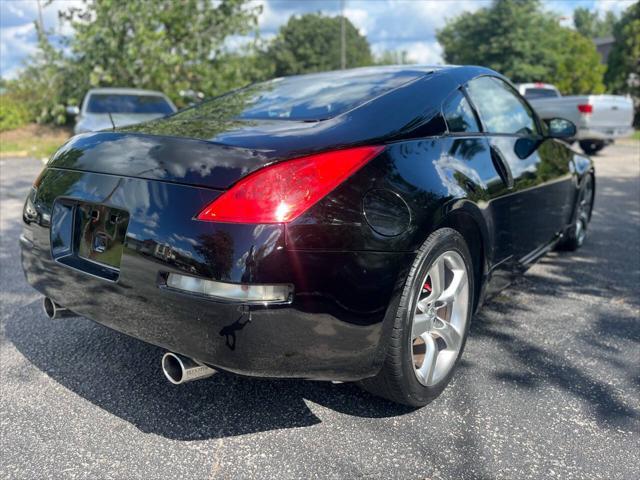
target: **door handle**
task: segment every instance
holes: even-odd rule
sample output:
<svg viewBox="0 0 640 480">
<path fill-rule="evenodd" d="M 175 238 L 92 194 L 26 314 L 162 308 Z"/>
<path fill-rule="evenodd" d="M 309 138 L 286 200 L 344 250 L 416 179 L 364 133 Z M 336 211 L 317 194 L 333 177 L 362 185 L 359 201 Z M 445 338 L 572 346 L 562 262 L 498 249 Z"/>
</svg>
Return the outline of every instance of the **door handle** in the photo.
<svg viewBox="0 0 640 480">
<path fill-rule="evenodd" d="M 503 182 L 507 188 L 512 189 L 514 185 L 514 182 L 511 170 L 508 164 L 500 152 L 495 146 L 491 146 L 490 150 L 491 154 L 491 158 L 495 169 Z"/>
</svg>

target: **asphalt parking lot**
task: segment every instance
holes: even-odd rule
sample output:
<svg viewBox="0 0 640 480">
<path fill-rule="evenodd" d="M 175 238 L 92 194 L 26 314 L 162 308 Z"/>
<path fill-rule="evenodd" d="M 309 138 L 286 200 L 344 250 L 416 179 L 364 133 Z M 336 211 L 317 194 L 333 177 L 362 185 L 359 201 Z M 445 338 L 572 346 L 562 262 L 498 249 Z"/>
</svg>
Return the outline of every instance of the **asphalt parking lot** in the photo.
<svg viewBox="0 0 640 480">
<path fill-rule="evenodd" d="M 49 321 L 41 311 L 41 297 L 25 283 L 19 263 L 18 240 L 24 196 L 42 166 L 38 160 L 6 159 L 0 161 L 1 198 L 0 457 L 0 479 L 75 478 L 100 479 L 229 478 L 428 478 L 433 479 L 488 478 L 640 479 L 640 143 L 628 142 L 605 149 L 596 159 L 597 176 L 596 208 L 585 247 L 576 253 L 550 253 L 524 277 L 489 304 L 474 319 L 463 362 L 455 380 L 440 398 L 420 411 L 388 404 L 350 385 L 302 381 L 251 380 L 222 373 L 203 381 L 175 387 L 165 380 L 159 367 L 162 351 L 81 318 Z"/>
</svg>

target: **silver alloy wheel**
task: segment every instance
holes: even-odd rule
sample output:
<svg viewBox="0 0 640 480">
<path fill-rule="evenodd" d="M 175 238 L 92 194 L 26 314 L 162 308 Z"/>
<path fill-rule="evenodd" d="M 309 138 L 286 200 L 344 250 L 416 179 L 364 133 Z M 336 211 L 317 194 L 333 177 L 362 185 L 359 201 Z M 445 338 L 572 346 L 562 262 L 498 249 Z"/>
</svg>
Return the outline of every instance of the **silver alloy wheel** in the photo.
<svg viewBox="0 0 640 480">
<path fill-rule="evenodd" d="M 575 236 L 578 245 L 582 245 L 586 237 L 586 231 L 589 220 L 592 203 L 593 190 L 592 181 L 587 179 L 585 186 L 580 193 L 575 229 Z"/>
<path fill-rule="evenodd" d="M 419 382 L 426 386 L 434 385 L 447 376 L 453 367 L 460 351 L 467 322 L 469 297 L 469 279 L 466 265 L 461 255 L 454 251 L 447 251 L 439 256 L 433 263 L 421 283 L 422 286 L 412 320 L 411 348 L 413 353 L 414 371 Z"/>
</svg>

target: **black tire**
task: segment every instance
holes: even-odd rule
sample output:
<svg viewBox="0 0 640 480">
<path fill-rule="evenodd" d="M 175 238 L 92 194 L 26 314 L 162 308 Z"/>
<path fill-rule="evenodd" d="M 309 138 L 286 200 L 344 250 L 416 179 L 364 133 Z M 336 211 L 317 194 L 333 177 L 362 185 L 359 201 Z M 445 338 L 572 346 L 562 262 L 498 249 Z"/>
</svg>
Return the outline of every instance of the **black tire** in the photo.
<svg viewBox="0 0 640 480">
<path fill-rule="evenodd" d="M 595 154 L 604 148 L 605 144 L 603 141 L 591 140 L 584 140 L 579 142 L 579 145 L 585 154 L 589 155 L 593 155 Z"/>
<path fill-rule="evenodd" d="M 360 386 L 369 392 L 397 403 L 418 407 L 424 406 L 440 395 L 452 378 L 465 346 L 473 310 L 474 284 L 472 259 L 464 238 L 455 230 L 448 228 L 443 228 L 432 233 L 420 248 L 408 275 L 395 316 L 395 320 L 383 365 L 379 373 L 374 377 L 361 381 Z M 462 258 L 467 269 L 469 291 L 466 324 L 462 337 L 461 347 L 454 364 L 449 373 L 437 383 L 431 386 L 426 386 L 419 382 L 414 371 L 414 363 L 411 342 L 412 319 L 418 297 L 422 287 L 421 283 L 435 260 L 446 251 L 456 251 Z"/>
<path fill-rule="evenodd" d="M 588 227 L 591 217 L 594 198 L 594 183 L 592 174 L 588 174 L 584 180 L 577 197 L 576 211 L 574 223 L 566 230 L 563 238 L 558 245 L 558 250 L 575 251 L 583 245 L 587 235 Z"/>
</svg>

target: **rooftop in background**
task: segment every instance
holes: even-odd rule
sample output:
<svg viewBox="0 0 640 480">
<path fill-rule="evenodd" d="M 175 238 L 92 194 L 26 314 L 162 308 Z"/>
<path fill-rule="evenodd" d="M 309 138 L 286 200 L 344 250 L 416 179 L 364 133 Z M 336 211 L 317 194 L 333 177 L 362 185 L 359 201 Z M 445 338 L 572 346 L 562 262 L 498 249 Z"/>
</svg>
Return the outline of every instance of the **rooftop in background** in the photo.
<svg viewBox="0 0 640 480">
<path fill-rule="evenodd" d="M 601 63 L 606 64 L 608 60 L 608 57 L 615 43 L 615 40 L 613 36 L 605 36 L 607 37 L 594 38 L 593 41 L 599 54 L 601 58 Z"/>
</svg>

